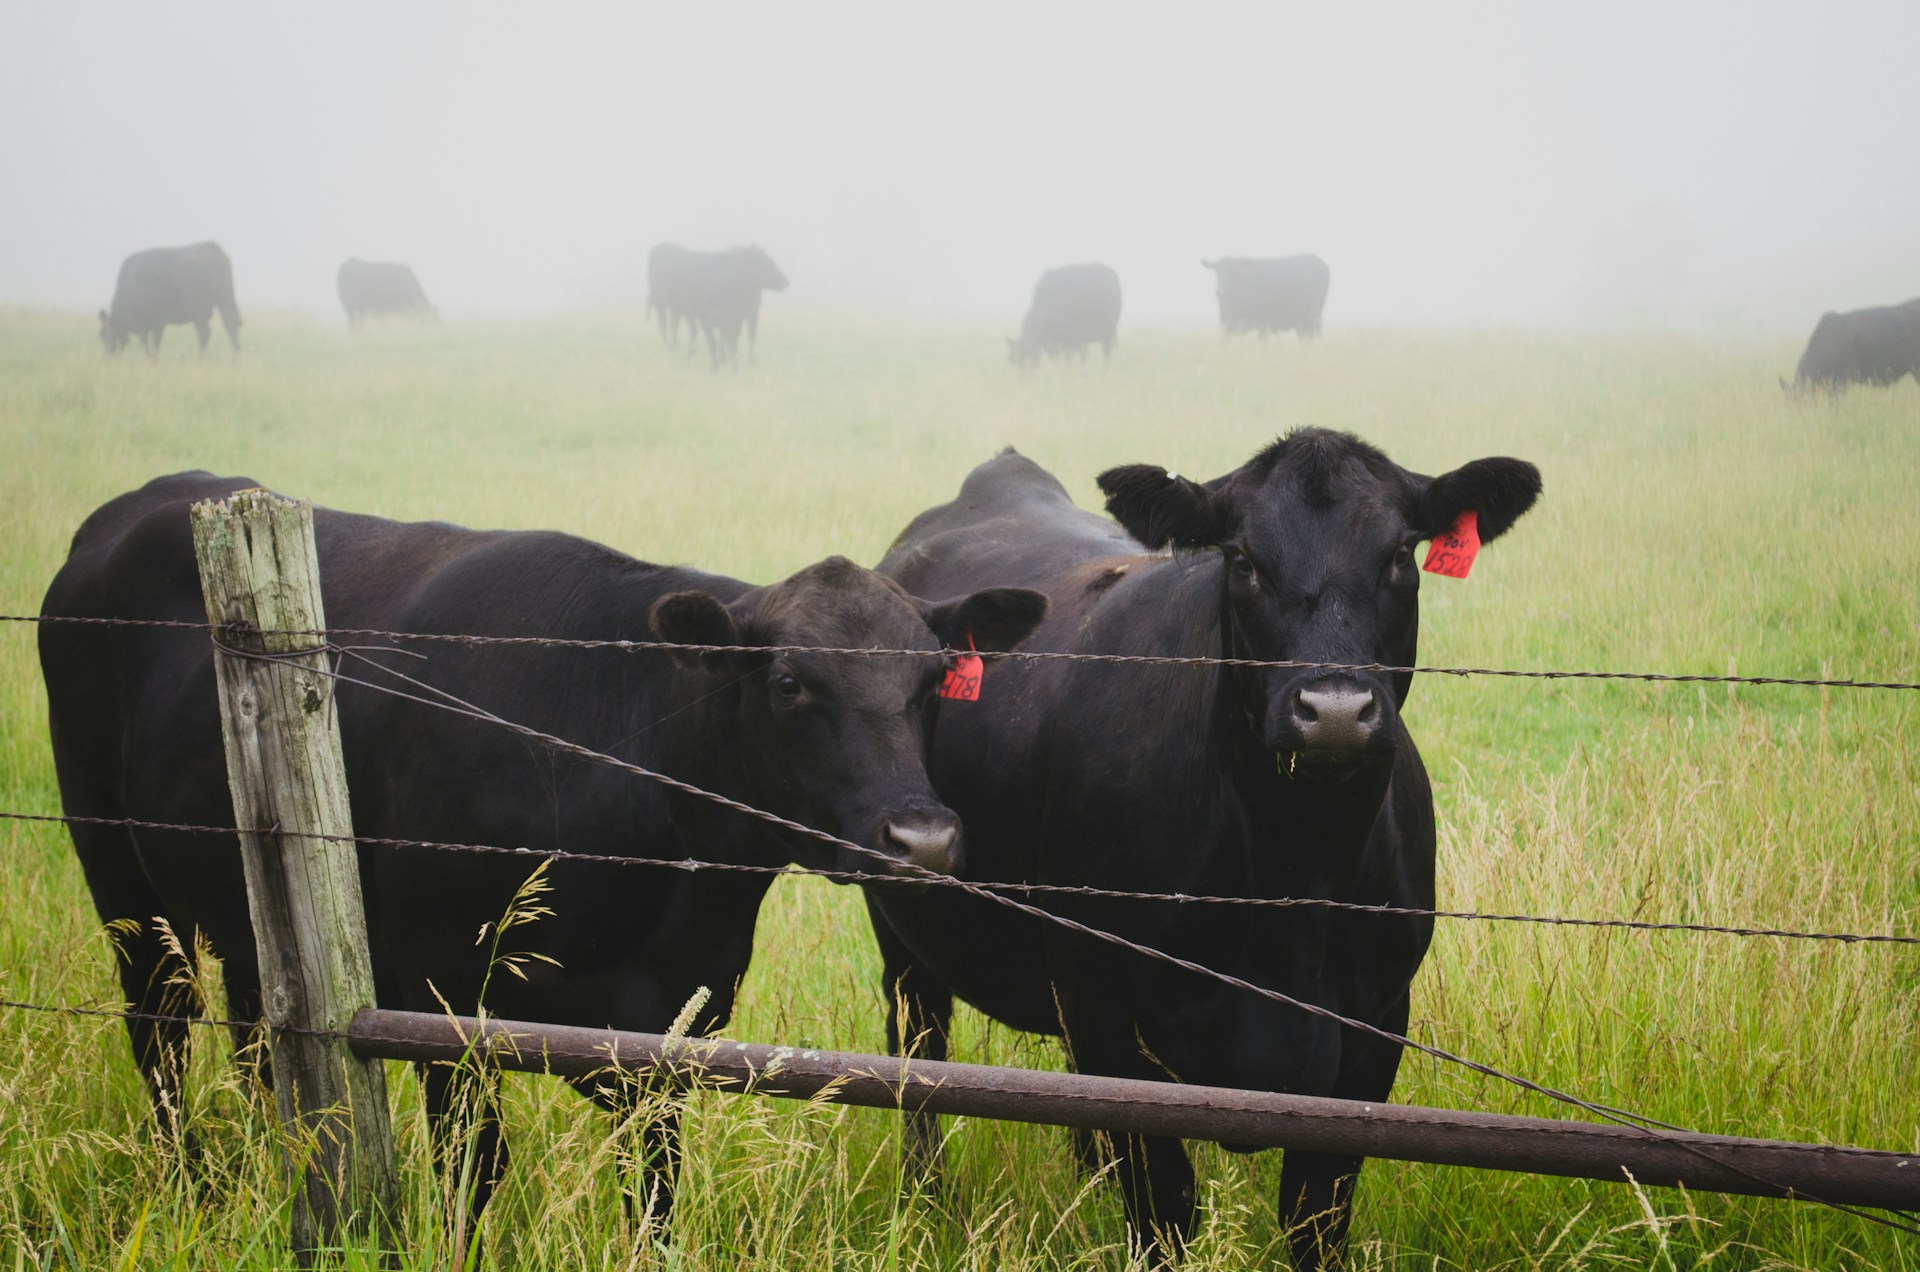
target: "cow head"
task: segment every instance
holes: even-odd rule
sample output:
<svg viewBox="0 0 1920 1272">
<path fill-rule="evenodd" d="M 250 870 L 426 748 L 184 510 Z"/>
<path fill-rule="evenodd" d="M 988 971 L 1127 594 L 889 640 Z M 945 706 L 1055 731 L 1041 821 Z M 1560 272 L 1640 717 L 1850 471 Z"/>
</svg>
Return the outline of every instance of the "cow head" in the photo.
<svg viewBox="0 0 1920 1272">
<path fill-rule="evenodd" d="M 1234 656 L 1258 660 L 1410 667 L 1416 659 L 1420 572 L 1415 546 L 1449 528 L 1464 510 L 1476 511 L 1481 542 L 1497 539 L 1534 503 L 1541 486 L 1535 466 L 1510 458 L 1479 459 L 1436 478 L 1409 472 L 1351 435 L 1304 427 L 1284 437 L 1229 474 L 1201 484 L 1148 464 L 1114 468 L 1098 477 L 1110 511 L 1131 534 L 1149 547 L 1213 548 L 1223 556 L 1220 602 L 1223 641 Z M 1234 669 L 1232 693 L 1283 773 L 1341 781 L 1394 749 L 1401 735 L 1397 714 L 1410 689 L 1411 674 L 1303 669 Z"/>
<path fill-rule="evenodd" d="M 98 314 L 100 325 L 100 339 L 107 353 L 112 354 L 117 353 L 125 347 L 129 340 L 129 333 L 114 321 L 106 309 L 101 309 Z"/>
<path fill-rule="evenodd" d="M 1035 367 L 1040 359 L 1040 349 L 1037 343 L 1024 337 L 1007 338 L 1010 362 L 1013 366 L 1024 370 Z"/>
<path fill-rule="evenodd" d="M 1849 337 L 1845 316 L 1829 310 L 1819 320 L 1797 365 L 1795 378 L 1790 385 L 1783 378 L 1781 387 L 1797 395 L 1818 389 L 1831 389 L 1844 380 L 1844 369 L 1849 359 Z"/>
<path fill-rule="evenodd" d="M 1038 625 L 1047 610 L 1044 595 L 1023 589 L 993 588 L 936 604 L 920 601 L 883 576 L 837 556 L 725 604 L 705 592 L 685 591 L 659 598 L 650 611 L 651 628 L 660 639 L 680 644 L 753 646 L 748 652 L 715 655 L 689 652 L 680 659 L 684 673 L 705 677 L 734 704 L 737 754 L 745 802 L 926 869 L 952 873 L 961 860 L 961 826 L 934 793 L 924 763 L 945 662 L 935 657 L 775 652 L 780 646 L 938 651 L 944 648 L 1012 649 Z M 873 872 L 884 867 L 872 858 L 794 834 L 787 840 L 796 860 L 815 868 Z"/>
<path fill-rule="evenodd" d="M 762 290 L 783 291 L 789 286 L 789 280 L 764 249 L 756 245 L 751 245 L 741 250 L 747 263 L 747 275 L 752 284 Z"/>
</svg>

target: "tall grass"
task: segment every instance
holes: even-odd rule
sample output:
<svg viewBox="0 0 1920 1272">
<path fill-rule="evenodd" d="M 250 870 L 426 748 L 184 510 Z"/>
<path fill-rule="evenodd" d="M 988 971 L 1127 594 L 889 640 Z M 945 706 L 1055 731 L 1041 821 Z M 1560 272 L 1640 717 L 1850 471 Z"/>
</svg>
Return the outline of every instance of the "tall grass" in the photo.
<svg viewBox="0 0 1920 1272">
<path fill-rule="evenodd" d="M 31 613 L 86 511 L 160 472 L 206 466 L 352 510 L 491 526 L 564 528 L 645 556 L 770 580 L 835 551 L 872 563 L 915 511 L 949 497 L 968 467 L 1010 443 L 1047 465 L 1089 506 L 1100 468 L 1140 459 L 1211 475 L 1299 422 L 1351 429 L 1429 473 L 1490 453 L 1532 458 L 1546 475 L 1543 502 L 1461 582 L 1425 581 L 1422 661 L 1443 664 L 1920 679 L 1920 388 L 1790 402 L 1774 386 L 1792 348 L 1502 333 L 1336 332 L 1312 346 L 1132 332 L 1111 365 L 1014 377 L 991 330 L 770 322 L 759 366 L 719 377 L 673 359 L 629 317 L 348 335 L 291 315 L 254 315 L 238 364 L 176 344 L 157 359 L 101 359 L 84 316 L 0 311 L 0 611 Z M 1437 785 L 1443 906 L 1866 931 L 1920 929 L 1920 707 L 1908 693 L 1425 677 L 1406 712 Z M 1920 956 L 1902 948 L 1443 921 L 1414 993 L 1414 1035 L 1540 1081 L 1704 1130 L 1920 1151 Z M 878 1112 L 700 1094 L 691 1098 L 683 1188 L 669 1243 L 623 1218 L 615 1128 L 557 1080 L 508 1081 L 512 1173 L 485 1220 L 479 1267 L 1120 1268 L 1128 1263 L 1117 1190 L 1080 1172 L 1064 1131 L 963 1120 L 948 1126 L 944 1188 L 901 1196 L 897 1119 Z M 0 1267 L 282 1267 L 288 1193 L 267 1107 L 228 1063 L 224 1035 L 200 1038 L 188 1084 L 193 1157 L 153 1132 L 122 1030 L 110 1022 L 0 1010 Z M 1920 1267 L 1915 1245 L 1851 1218 L 1797 1204 L 1375 1161 L 1364 1174 L 1353 1239 L 1360 1267 Z M 757 1040 L 868 1050 L 883 1046 L 878 964 L 856 894 L 795 878 L 773 889 L 733 1034 Z M 114 1004 L 111 954 L 61 830 L 1 823 L 0 996 L 51 1003 Z M 1283 1259 L 1273 1211 L 1278 1154 L 1242 1158 L 1197 1145 L 1203 1215 L 1191 1266 L 1234 1269 Z M 57 809 L 31 627 L 0 626 L 0 809 Z M 412 1078 L 391 1074 L 408 1208 L 405 1267 L 449 1267 L 456 1250 Z M 1555 1115 L 1559 1110 L 1501 1084 L 1410 1057 L 1395 1096 L 1409 1102 Z M 1059 1067 L 1058 1049 L 961 1011 L 957 1058 Z"/>
</svg>

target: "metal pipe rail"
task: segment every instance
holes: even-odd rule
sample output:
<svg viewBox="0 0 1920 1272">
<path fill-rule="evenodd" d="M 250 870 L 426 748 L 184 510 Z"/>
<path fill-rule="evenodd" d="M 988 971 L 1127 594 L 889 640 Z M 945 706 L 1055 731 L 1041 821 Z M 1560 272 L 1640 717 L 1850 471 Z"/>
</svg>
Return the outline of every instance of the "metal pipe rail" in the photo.
<svg viewBox="0 0 1920 1272">
<path fill-rule="evenodd" d="M 1920 1154 L 1680 1132 L 1167 1083 L 500 1020 L 365 1008 L 351 1021 L 349 1046 L 357 1055 L 402 1060 L 456 1062 L 470 1057 L 503 1069 L 578 1077 L 611 1069 L 667 1071 L 681 1081 L 747 1093 L 1102 1130 L 1581 1178 L 1719 1192 L 1901 1210 L 1920 1209 Z"/>
</svg>

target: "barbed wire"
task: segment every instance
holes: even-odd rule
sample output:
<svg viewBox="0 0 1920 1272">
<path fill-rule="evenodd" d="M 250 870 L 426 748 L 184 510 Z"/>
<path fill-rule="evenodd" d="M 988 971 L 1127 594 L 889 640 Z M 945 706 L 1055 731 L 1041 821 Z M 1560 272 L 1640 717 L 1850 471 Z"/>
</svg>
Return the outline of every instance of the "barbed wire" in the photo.
<svg viewBox="0 0 1920 1272">
<path fill-rule="evenodd" d="M 974 886 L 1009 894 L 1077 897 L 1093 899 L 1232 906 L 1259 909 L 1318 908 L 1361 914 L 1571 927 L 1821 941 L 1855 944 L 1920 945 L 1920 936 L 1885 933 L 1832 932 L 1689 922 L 1559 916 L 1426 908 L 1352 902 L 1326 898 L 1263 897 L 1130 891 L 1082 885 L 973 880 Z M 360 844 L 372 847 L 421 849 L 693 872 L 723 872 L 820 878 L 840 883 L 885 885 L 903 883 L 899 875 L 819 868 L 707 861 L 695 858 L 649 858 L 574 852 L 569 850 L 284 830 L 268 832 L 285 837 Z M 0 811 L 0 820 L 102 826 L 207 835 L 241 834 L 237 827 L 77 815 L 40 814 Z M 940 876 L 935 880 L 907 880 L 913 886 L 951 886 L 952 876 Z"/>
<path fill-rule="evenodd" d="M 1686 1129 L 1657 1119 L 1593 1101 L 1415 1039 L 1137 941 L 889 855 L 620 758 L 504 718 L 443 690 L 339 646 L 272 653 L 230 648 L 214 638 L 215 649 L 234 658 L 292 666 L 460 716 L 495 725 L 554 750 L 625 771 L 774 826 L 884 864 L 897 877 L 944 885 L 1142 957 L 1169 965 L 1395 1045 L 1438 1059 L 1574 1108 L 1643 1135 L 1662 1140 L 1757 1184 L 1903 1230 L 1906 1225 L 1782 1186 L 1725 1161 L 1706 1150 L 1673 1137 Z M 427 698 L 345 675 L 337 666 L 323 669 L 300 665 L 295 660 L 326 652 L 358 659 L 376 670 L 436 696 Z"/>
<path fill-rule="evenodd" d="M 1084 653 L 1067 651 L 1012 650 L 1008 651 L 967 651 L 985 660 L 1007 662 L 1060 662 L 1134 666 L 1314 670 L 1434 676 L 1710 684 L 1845 689 L 1920 691 L 1920 682 L 1725 674 L 1615 671 L 1593 669 L 1535 670 L 1461 666 L 1431 666 L 1162 655 Z M 406 632 L 364 628 L 333 628 L 325 630 L 277 629 L 256 634 L 329 640 L 335 637 L 376 638 L 398 641 L 435 642 L 473 647 L 496 646 L 675 653 L 949 658 L 964 651 L 791 645 L 712 645 L 654 641 Z M 182 620 L 0 614 L 0 622 L 170 628 L 205 631 L 226 630 L 224 625 Z"/>
<path fill-rule="evenodd" d="M 953 878 L 631 762 L 502 717 L 331 641 L 332 635 L 409 637 L 364 629 L 335 629 L 330 633 L 310 633 L 327 641 L 322 647 L 274 654 L 234 648 L 213 637 L 215 649 L 231 657 L 281 664 L 316 654 L 335 654 L 337 662 L 328 668 L 302 667 L 334 680 L 497 726 L 554 750 L 641 776 L 671 790 L 724 807 L 789 832 L 884 864 L 891 873 L 887 878 L 940 884 L 1148 959 L 1158 961 L 1397 1046 L 1426 1055 L 1541 1096 L 1650 1137 L 1666 1141 L 1716 1165 L 1766 1187 L 1919 1235 L 1920 1229 L 1777 1185 L 1668 1134 L 1684 1128 L 1586 1099 L 1293 996 L 963 880 Z M 1817 684 L 1851 688 L 1920 688 L 1915 685 L 1768 678 L 1686 677 L 1629 673 L 1591 673 L 1589 678 L 1714 680 L 1723 682 Z M 435 696 L 426 697 L 344 674 L 338 663 L 356 658 L 376 670 Z M 677 645 L 659 642 L 605 642 L 600 647 L 768 653 L 766 648 Z M 1510 674 L 1550 678 L 1573 677 L 1576 673 L 1502 673 L 1489 669 L 1437 668 L 1436 674 Z M 155 625 L 216 630 L 216 625 L 164 620 L 92 620 L 124 625 Z M 825 652 L 946 657 L 946 651 L 819 650 Z M 473 643 L 549 643 L 547 638 L 455 638 Z M 1090 661 L 1140 661 L 1134 656 L 1062 655 Z M 1228 660 L 1179 660 L 1220 665 Z"/>
</svg>

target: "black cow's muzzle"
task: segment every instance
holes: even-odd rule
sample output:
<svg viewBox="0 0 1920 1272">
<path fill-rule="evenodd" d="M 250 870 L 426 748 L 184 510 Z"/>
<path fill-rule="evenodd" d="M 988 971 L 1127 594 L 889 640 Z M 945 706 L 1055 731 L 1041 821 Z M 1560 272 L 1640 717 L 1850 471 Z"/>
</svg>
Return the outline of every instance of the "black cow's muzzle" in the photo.
<svg viewBox="0 0 1920 1272">
<path fill-rule="evenodd" d="M 1276 767 L 1281 776 L 1339 782 L 1351 777 L 1392 747 L 1388 725 L 1391 709 L 1380 690 L 1350 680 L 1322 680 L 1288 687 L 1282 699 L 1279 726 L 1275 731 Z"/>
<path fill-rule="evenodd" d="M 885 866 L 886 871 L 907 881 L 929 873 L 952 876 L 960 868 L 962 857 L 962 832 L 957 818 L 950 813 L 944 816 L 927 814 L 908 814 L 889 818 L 881 827 L 880 848 L 893 860 Z"/>
</svg>

